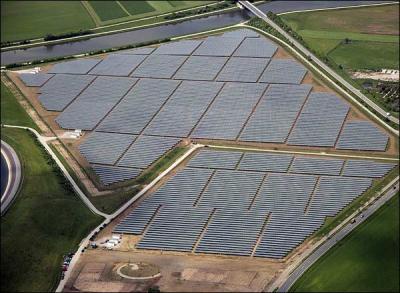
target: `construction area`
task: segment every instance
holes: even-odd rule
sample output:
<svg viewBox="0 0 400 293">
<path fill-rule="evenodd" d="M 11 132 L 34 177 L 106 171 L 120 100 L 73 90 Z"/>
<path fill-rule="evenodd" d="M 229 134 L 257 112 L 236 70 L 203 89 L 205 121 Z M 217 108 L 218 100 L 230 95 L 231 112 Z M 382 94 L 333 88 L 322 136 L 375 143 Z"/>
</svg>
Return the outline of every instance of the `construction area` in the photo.
<svg viewBox="0 0 400 293">
<path fill-rule="evenodd" d="M 9 72 L 8 76 L 15 83 L 62 145 L 54 145 L 92 196 L 105 195 L 134 185 L 163 156 L 178 146 L 201 145 L 198 149 L 93 238 L 94 246 L 83 253 L 65 287 L 65 291 L 145 291 L 156 284 L 163 291 L 261 291 L 285 268 L 314 243 L 313 235 L 323 226 L 327 218 L 333 218 L 397 166 L 395 159 L 398 149 L 397 138 L 345 99 L 327 87 L 302 64 L 275 43 L 250 29 L 238 29 L 217 35 L 116 52 L 111 54 L 84 58 L 43 66 L 38 73 L 26 72 Z M 150 277 L 139 274 L 140 279 L 125 278 L 118 274 L 126 264 L 138 271 L 141 265 Z M 105 245 L 115 235 L 123 235 L 110 245 Z"/>
</svg>

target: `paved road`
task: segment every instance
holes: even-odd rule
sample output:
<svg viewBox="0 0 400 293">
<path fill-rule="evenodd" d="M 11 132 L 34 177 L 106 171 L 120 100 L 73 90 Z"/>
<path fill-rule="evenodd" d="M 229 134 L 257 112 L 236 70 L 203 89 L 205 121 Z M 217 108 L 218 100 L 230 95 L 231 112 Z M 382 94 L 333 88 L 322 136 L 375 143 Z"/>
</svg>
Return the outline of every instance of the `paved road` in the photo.
<svg viewBox="0 0 400 293">
<path fill-rule="evenodd" d="M 313 264 L 330 249 L 338 242 L 344 238 L 368 218 L 383 205 L 394 196 L 399 189 L 398 176 L 396 179 L 395 190 L 391 185 L 388 189 L 386 193 L 377 200 L 364 211 L 354 218 L 356 222 L 352 224 L 351 222 L 345 226 L 338 232 L 332 236 L 323 244 L 317 249 L 293 271 L 290 275 L 282 285 L 276 292 L 288 292 L 293 285 L 307 270 Z"/>
<path fill-rule="evenodd" d="M 269 18 L 259 9 L 248 1 L 239 1 L 239 3 L 249 10 L 254 14 L 265 21 L 272 27 L 288 39 L 289 41 L 293 43 L 295 47 L 307 56 L 310 56 L 313 61 L 324 70 L 343 85 L 383 117 L 386 118 L 386 111 L 378 106 L 363 94 L 356 88 L 349 83 L 318 58 L 289 34 L 273 21 Z M 396 124 L 399 124 L 399 119 L 389 115 L 388 119 Z"/>
<path fill-rule="evenodd" d="M 5 160 L 7 165 L 8 171 L 8 178 L 4 192 L 1 196 L 1 215 L 4 215 L 7 210 L 14 199 L 17 193 L 19 186 L 21 178 L 21 167 L 20 162 L 17 155 L 10 145 L 3 141 L 1 141 L 1 154 Z"/>
</svg>

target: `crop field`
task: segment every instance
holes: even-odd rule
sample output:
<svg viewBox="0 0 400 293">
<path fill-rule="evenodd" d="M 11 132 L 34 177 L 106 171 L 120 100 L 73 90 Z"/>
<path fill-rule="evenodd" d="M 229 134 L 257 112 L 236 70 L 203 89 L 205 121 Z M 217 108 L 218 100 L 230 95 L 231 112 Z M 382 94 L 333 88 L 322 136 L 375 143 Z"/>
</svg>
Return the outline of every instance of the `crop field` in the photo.
<svg viewBox="0 0 400 293">
<path fill-rule="evenodd" d="M 393 198 L 364 223 L 322 257 L 295 283 L 291 290 L 295 292 L 399 292 L 399 194 Z"/>
<path fill-rule="evenodd" d="M 342 44 L 329 53 L 329 56 L 333 58 L 337 64 L 341 64 L 345 68 L 367 69 L 374 70 L 379 70 L 383 68 L 399 68 L 399 43 L 390 43 L 392 44 L 377 42 L 373 42 L 355 41 L 349 44 Z"/>
<path fill-rule="evenodd" d="M 128 16 L 125 12 L 117 2 L 118 1 L 89 1 L 90 5 L 92 6 L 96 13 L 99 17 L 101 21 L 106 21 L 110 20 L 124 17 Z"/>
<path fill-rule="evenodd" d="M 1 42 L 29 39 L 42 37 L 48 34 L 57 34 L 94 28 L 94 23 L 86 10 L 80 1 L 1 1 Z"/>
<path fill-rule="evenodd" d="M 383 6 L 359 8 L 313 12 L 297 13 L 283 15 L 280 17 L 300 35 L 302 36 L 309 46 L 320 54 L 330 57 L 336 63 L 344 66 L 344 68 L 352 70 L 363 69 L 367 69 L 398 68 L 399 38 L 398 17 L 399 5 L 387 5 Z M 349 44 L 344 42 L 346 38 L 350 40 Z"/>
<path fill-rule="evenodd" d="M 142 14 L 151 12 L 155 11 L 155 8 L 151 5 L 150 5 L 148 1 L 119 1 L 131 15 Z"/>
<path fill-rule="evenodd" d="M 282 17 L 291 27 L 297 31 L 304 30 L 316 30 L 331 32 L 357 32 L 367 34 L 394 35 L 398 35 L 399 30 L 398 23 L 399 4 L 381 6 L 344 9 L 298 13 L 282 15 Z"/>
<path fill-rule="evenodd" d="M 138 19 L 167 13 L 171 13 L 176 11 L 195 7 L 212 3 L 217 1 L 90 1 L 88 5 L 84 5 L 88 10 L 92 10 L 96 14 L 100 21 L 100 24 L 106 24 L 117 23 L 123 21 Z"/>
</svg>

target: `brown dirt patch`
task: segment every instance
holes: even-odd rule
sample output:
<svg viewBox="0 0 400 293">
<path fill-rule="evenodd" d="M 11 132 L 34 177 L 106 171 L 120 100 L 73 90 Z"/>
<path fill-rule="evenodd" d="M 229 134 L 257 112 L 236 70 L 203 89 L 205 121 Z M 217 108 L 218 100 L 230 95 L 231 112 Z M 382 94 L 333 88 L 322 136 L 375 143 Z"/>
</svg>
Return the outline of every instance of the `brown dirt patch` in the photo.
<svg viewBox="0 0 400 293">
<path fill-rule="evenodd" d="M 275 53 L 272 58 L 289 59 L 293 59 L 293 58 L 286 50 L 279 46 L 277 51 Z"/>
<path fill-rule="evenodd" d="M 83 289 L 82 282 L 80 279 L 80 275 L 86 265 L 92 263 L 94 259 L 101 259 L 102 263 L 106 263 L 106 268 L 98 281 L 85 282 L 85 289 L 89 289 L 101 285 L 111 286 L 119 291 L 128 284 L 133 287 L 140 283 L 143 286 L 150 286 L 153 284 L 129 280 L 122 280 L 118 282 L 112 280 L 110 273 L 115 264 L 125 262 L 145 262 L 156 266 L 160 269 L 161 277 L 154 283 L 159 286 L 161 291 L 170 292 L 219 292 L 223 291 L 238 292 L 261 292 L 267 284 L 282 268 L 283 264 L 279 262 L 272 262 L 265 259 L 237 257 L 217 257 L 205 255 L 190 255 L 142 251 L 143 252 L 133 251 L 128 253 L 117 251 L 93 250 L 87 250 L 82 256 L 72 272 L 71 276 L 66 285 L 66 291 L 75 288 Z"/>
</svg>

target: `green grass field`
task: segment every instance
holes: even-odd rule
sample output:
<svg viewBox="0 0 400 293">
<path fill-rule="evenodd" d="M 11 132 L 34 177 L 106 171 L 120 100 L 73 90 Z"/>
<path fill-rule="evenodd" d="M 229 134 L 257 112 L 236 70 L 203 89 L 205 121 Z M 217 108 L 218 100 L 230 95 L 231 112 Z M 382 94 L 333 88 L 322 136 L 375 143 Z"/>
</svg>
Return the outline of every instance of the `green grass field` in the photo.
<svg viewBox="0 0 400 293">
<path fill-rule="evenodd" d="M 49 33 L 54 34 L 66 33 L 68 32 L 89 29 L 94 27 L 94 23 L 86 10 L 83 6 L 80 1 L 1 1 L 1 42 L 38 38 L 42 37 Z"/>
<path fill-rule="evenodd" d="M 333 32 L 354 32 L 368 34 L 398 35 L 399 31 L 398 22 L 399 4 L 391 5 L 344 9 L 320 11 L 286 14 L 281 16 L 291 27 L 297 31 L 304 30 L 324 31 Z"/>
<path fill-rule="evenodd" d="M 148 1 L 119 1 L 126 9 L 131 15 L 148 13 L 151 12 L 155 11 L 155 8 L 148 3 Z"/>
<path fill-rule="evenodd" d="M 26 291 L 47 291 L 54 290 L 59 278 L 62 255 L 77 248 L 80 241 L 91 229 L 101 222 L 101 218 L 94 215 L 90 211 L 75 194 L 65 187 L 65 179 L 59 175 L 43 150 L 28 131 L 19 129 L 1 128 L 1 138 L 10 144 L 16 151 L 21 161 L 23 177 L 21 188 L 15 201 L 6 214 L 1 219 L 1 290 L 5 292 Z M 29 126 L 37 129 L 33 122 L 8 90 L 2 83 L 1 88 L 1 123 L 6 123 Z"/>
<path fill-rule="evenodd" d="M 1 123 L 4 124 L 16 125 L 23 126 L 27 126 L 39 130 L 36 125 L 33 121 L 25 111 L 19 104 L 15 98 L 5 85 L 1 81 Z"/>
<path fill-rule="evenodd" d="M 399 68 L 399 44 L 398 42 L 390 44 L 386 43 L 374 42 L 354 41 L 349 44 L 341 44 L 329 53 L 329 57 L 333 59 L 335 63 L 343 65 L 346 69 L 364 69 L 379 70 L 383 68 Z"/>
<path fill-rule="evenodd" d="M 399 292 L 399 275 L 400 271 L 399 252 L 399 196 L 398 194 L 380 209 L 364 223 L 358 227 L 347 237 L 340 242 L 310 268 L 294 285 L 290 290 L 296 292 Z"/>
<path fill-rule="evenodd" d="M 93 8 L 96 14 L 97 14 L 101 21 L 106 21 L 114 19 L 116 19 L 128 16 L 121 7 L 116 1 L 89 1 L 89 3 Z"/>
<path fill-rule="evenodd" d="M 297 32 L 302 37 L 309 46 L 322 56 L 327 56 L 336 63 L 343 65 L 350 70 L 367 69 L 399 68 L 398 56 L 399 50 L 399 30 L 398 26 L 399 18 L 398 13 L 400 5 L 396 5 L 390 5 L 358 8 L 285 14 L 280 17 Z M 342 41 L 347 38 L 351 40 L 351 44 L 344 44 Z"/>
</svg>

